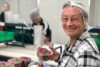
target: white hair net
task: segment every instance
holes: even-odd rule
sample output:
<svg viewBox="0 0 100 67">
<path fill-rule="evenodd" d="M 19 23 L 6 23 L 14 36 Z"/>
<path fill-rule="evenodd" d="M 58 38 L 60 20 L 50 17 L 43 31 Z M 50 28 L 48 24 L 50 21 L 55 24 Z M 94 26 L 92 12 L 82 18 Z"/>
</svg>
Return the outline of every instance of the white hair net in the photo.
<svg viewBox="0 0 100 67">
<path fill-rule="evenodd" d="M 31 21 L 32 20 L 33 20 L 37 17 L 39 17 L 39 10 L 40 9 L 36 8 L 32 10 L 30 14 Z"/>
<path fill-rule="evenodd" d="M 72 6 L 80 10 L 81 13 L 83 17 L 85 29 L 88 30 L 90 29 L 90 26 L 88 24 L 89 19 L 88 21 L 89 18 L 88 13 L 84 5 L 81 3 L 74 1 L 69 1 L 65 3 L 64 2 L 63 9 L 67 7 Z"/>
</svg>

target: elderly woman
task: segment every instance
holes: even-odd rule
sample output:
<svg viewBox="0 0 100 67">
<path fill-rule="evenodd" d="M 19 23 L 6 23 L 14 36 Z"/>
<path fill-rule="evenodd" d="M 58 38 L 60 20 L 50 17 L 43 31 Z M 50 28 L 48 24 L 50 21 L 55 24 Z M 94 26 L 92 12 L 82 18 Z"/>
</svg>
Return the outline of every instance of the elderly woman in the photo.
<svg viewBox="0 0 100 67">
<path fill-rule="evenodd" d="M 30 17 L 33 23 L 32 24 L 33 28 L 35 25 L 39 25 L 43 26 L 43 30 L 42 30 L 44 35 L 45 35 L 44 39 L 44 43 L 52 42 L 51 41 L 51 30 L 47 21 L 46 21 L 41 17 L 40 17 L 39 13 L 39 9 L 37 8 L 35 9 L 31 12 Z"/>
<path fill-rule="evenodd" d="M 52 60 L 56 60 L 54 61 L 58 62 L 58 67 L 100 67 L 100 56 L 98 56 L 99 52 L 99 51 L 96 44 L 94 40 L 90 35 L 88 31 L 88 14 L 84 6 L 80 3 L 78 3 L 73 1 L 69 1 L 63 5 L 63 8 L 61 16 L 62 26 L 66 34 L 70 37 L 70 41 L 64 46 L 64 51 L 63 49 L 62 53 L 59 54 L 55 49 L 51 47 L 51 48 L 53 52 L 53 54 L 48 56 L 49 58 L 47 59 Z M 43 58 L 42 60 L 44 60 Z"/>
</svg>

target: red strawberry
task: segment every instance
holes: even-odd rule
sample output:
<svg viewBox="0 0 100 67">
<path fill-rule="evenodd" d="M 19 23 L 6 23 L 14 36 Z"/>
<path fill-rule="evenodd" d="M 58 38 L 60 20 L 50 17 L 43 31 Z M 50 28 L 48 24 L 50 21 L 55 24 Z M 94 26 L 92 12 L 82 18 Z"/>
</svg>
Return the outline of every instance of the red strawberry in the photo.
<svg viewBox="0 0 100 67">
<path fill-rule="evenodd" d="M 43 63 L 39 63 L 38 66 L 39 67 L 44 67 Z"/>
</svg>

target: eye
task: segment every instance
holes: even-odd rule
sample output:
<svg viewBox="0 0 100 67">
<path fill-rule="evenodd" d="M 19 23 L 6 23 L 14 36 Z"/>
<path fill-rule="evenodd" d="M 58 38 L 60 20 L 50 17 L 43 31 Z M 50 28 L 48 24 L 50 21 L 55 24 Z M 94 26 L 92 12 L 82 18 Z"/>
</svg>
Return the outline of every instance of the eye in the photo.
<svg viewBox="0 0 100 67">
<path fill-rule="evenodd" d="M 75 22 L 79 20 L 77 19 L 79 18 L 75 17 L 70 20 L 73 22 Z"/>
<path fill-rule="evenodd" d="M 62 17 L 61 19 L 63 22 L 67 22 L 68 20 L 68 18 L 66 17 Z"/>
<path fill-rule="evenodd" d="M 76 18 L 72 18 L 72 21 L 76 21 L 78 19 Z"/>
</svg>

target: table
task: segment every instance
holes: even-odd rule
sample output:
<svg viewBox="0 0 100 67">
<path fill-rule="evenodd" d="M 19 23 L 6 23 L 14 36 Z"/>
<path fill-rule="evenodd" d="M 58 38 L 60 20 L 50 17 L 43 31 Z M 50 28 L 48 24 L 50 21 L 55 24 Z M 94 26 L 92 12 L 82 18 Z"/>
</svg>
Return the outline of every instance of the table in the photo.
<svg viewBox="0 0 100 67">
<path fill-rule="evenodd" d="M 11 46 L 5 46 L 3 47 L 4 46 L 0 47 L 0 55 L 5 56 L 18 58 L 23 56 L 28 57 L 29 57 L 34 61 L 38 61 L 38 58 L 36 53 L 36 49 L 33 48 L 33 49 L 21 47 Z M 47 61 L 45 62 L 51 65 L 56 66 L 57 66 L 57 63 L 53 61 Z"/>
</svg>

